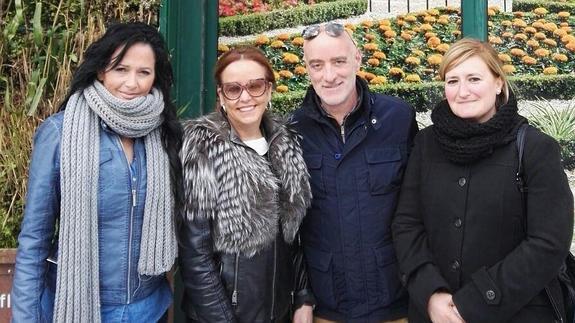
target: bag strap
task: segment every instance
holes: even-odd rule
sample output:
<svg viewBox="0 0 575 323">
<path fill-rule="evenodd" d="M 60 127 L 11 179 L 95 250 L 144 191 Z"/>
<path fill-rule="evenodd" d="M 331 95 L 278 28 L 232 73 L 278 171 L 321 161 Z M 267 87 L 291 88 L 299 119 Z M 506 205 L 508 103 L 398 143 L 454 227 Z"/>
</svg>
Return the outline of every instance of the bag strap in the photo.
<svg viewBox="0 0 575 323">
<path fill-rule="evenodd" d="M 527 219 L 526 215 L 527 205 L 527 196 L 528 188 L 525 180 L 523 174 L 523 155 L 525 143 L 525 137 L 528 124 L 524 122 L 519 128 L 517 133 L 516 144 L 518 155 L 518 166 L 516 176 L 516 183 L 521 194 L 521 204 L 523 220 L 522 222 L 524 234 L 528 233 L 527 232 Z"/>
</svg>

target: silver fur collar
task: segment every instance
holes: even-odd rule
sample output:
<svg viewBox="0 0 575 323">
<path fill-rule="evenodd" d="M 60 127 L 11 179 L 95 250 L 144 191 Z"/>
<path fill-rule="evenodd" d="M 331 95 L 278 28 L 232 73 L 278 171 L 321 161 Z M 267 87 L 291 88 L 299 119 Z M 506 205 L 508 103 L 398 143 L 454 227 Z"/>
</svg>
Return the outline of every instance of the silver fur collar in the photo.
<svg viewBox="0 0 575 323">
<path fill-rule="evenodd" d="M 185 214 L 188 220 L 192 220 L 196 217 L 206 217 L 211 218 L 215 250 L 230 253 L 240 252 L 247 256 L 252 256 L 272 242 L 278 233 L 280 222 L 285 242 L 292 243 L 311 200 L 309 177 L 299 144 L 298 135 L 284 124 L 267 116 L 262 120 L 269 144 L 267 159 L 260 156 L 254 151 L 237 140 L 225 116 L 218 111 L 198 119 L 186 122 L 183 127 L 185 131 L 182 152 L 186 198 Z"/>
</svg>

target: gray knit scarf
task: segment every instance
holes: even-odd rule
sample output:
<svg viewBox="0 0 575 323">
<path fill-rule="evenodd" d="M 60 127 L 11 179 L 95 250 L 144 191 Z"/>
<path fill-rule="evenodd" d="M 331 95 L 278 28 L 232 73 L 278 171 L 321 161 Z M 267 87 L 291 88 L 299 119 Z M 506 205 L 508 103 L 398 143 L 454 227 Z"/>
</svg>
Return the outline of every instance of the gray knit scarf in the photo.
<svg viewBox="0 0 575 323">
<path fill-rule="evenodd" d="M 54 318 L 54 322 L 100 322 L 98 221 L 99 135 L 101 119 L 120 136 L 132 138 L 144 137 L 146 157 L 147 184 L 138 268 L 138 272 L 143 275 L 157 275 L 170 270 L 177 255 L 177 247 L 173 217 L 173 198 L 170 182 L 170 168 L 169 161 L 161 142 L 160 126 L 163 121 L 162 112 L 164 108 L 163 97 L 160 91 L 154 88 L 151 94 L 126 101 L 115 97 L 99 82 L 95 81 L 93 85 L 71 96 L 65 108 L 61 145 L 61 200 L 56 298 Z"/>
</svg>

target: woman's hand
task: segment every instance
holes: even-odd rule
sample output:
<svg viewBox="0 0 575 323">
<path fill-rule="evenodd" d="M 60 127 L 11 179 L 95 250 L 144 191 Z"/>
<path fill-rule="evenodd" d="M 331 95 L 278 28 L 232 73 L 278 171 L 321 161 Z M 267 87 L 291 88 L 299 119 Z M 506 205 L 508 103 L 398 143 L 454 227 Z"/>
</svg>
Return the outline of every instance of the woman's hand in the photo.
<svg viewBox="0 0 575 323">
<path fill-rule="evenodd" d="M 442 292 L 437 292 L 432 295 L 428 303 L 428 313 L 430 317 L 432 322 L 437 323 L 466 323 L 460 315 L 452 299 L 452 295 L 448 293 Z"/>
<path fill-rule="evenodd" d="M 304 304 L 295 311 L 293 319 L 293 323 L 312 323 L 313 321 L 313 307 L 309 305 Z"/>
</svg>

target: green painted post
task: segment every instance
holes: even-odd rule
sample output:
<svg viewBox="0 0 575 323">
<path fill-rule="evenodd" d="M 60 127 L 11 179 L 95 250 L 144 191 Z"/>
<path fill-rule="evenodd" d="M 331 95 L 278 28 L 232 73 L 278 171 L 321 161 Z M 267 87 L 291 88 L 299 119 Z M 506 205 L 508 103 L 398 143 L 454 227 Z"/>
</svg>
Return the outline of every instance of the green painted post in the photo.
<svg viewBox="0 0 575 323">
<path fill-rule="evenodd" d="M 475 38 L 486 42 L 488 38 L 488 0 L 461 0 L 462 22 L 462 31 L 463 37 Z"/>
<path fill-rule="evenodd" d="M 199 116 L 213 110 L 216 96 L 213 78 L 213 67 L 217 58 L 218 18 L 218 1 L 208 0 L 163 0 L 160 13 L 160 30 L 165 38 L 171 53 L 174 72 L 175 82 L 173 89 L 173 96 L 177 106 L 180 110 L 180 116 L 184 118 Z"/>
</svg>

